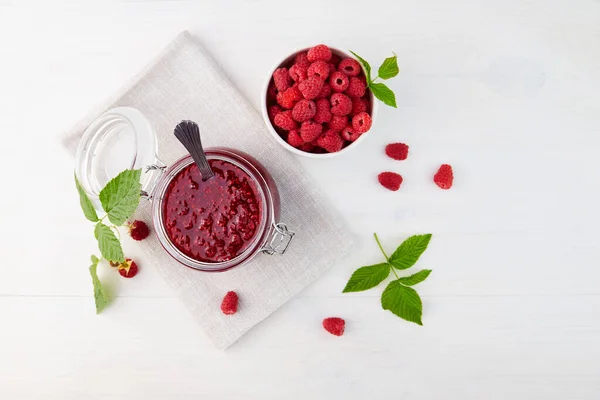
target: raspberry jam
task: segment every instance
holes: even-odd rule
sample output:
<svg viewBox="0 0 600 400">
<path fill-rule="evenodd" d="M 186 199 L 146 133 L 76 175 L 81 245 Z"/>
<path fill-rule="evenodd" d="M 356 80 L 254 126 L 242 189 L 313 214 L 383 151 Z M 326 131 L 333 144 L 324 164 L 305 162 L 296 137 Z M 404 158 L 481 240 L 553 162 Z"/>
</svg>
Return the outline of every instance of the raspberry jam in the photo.
<svg viewBox="0 0 600 400">
<path fill-rule="evenodd" d="M 208 161 L 216 176 L 203 183 L 198 168 L 195 163 L 188 165 L 173 177 L 165 192 L 162 211 L 166 234 L 174 246 L 187 256 L 201 262 L 225 262 L 233 259 L 249 248 L 257 234 L 263 212 L 258 189 L 252 178 L 241 168 L 227 161 L 216 159 L 212 159 Z"/>
</svg>

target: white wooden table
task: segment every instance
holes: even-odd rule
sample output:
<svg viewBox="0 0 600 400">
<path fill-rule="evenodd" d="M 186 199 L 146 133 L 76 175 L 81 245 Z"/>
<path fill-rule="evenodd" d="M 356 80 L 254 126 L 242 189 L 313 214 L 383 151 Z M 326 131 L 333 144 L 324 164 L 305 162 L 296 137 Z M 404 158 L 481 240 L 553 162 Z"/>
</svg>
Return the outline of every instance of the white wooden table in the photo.
<svg viewBox="0 0 600 400">
<path fill-rule="evenodd" d="M 3 178 L 0 200 L 0 398 L 5 399 L 423 399 L 600 399 L 600 166 L 600 2 L 591 0 L 417 1 L 301 1 L 287 7 L 281 1 L 150 1 L 79 2 L 0 0 L 0 156 Z M 401 74 L 390 83 L 398 98 L 398 109 L 381 108 L 376 130 L 360 149 L 332 161 L 301 160 L 307 174 L 312 175 L 341 212 L 360 243 L 350 260 L 339 264 L 225 352 L 217 351 L 150 265 L 143 265 L 137 278 L 126 281 L 112 273 L 119 297 L 103 315 L 95 316 L 87 257 L 96 248 L 91 228 L 81 215 L 72 180 L 72 159 L 60 147 L 59 136 L 126 81 L 184 28 L 198 35 L 236 85 L 257 108 L 265 72 L 280 56 L 301 45 L 323 42 L 354 50 L 376 65 L 393 51 L 398 54 Z M 378 232 L 389 249 L 413 233 L 433 232 L 432 243 L 417 265 L 435 271 L 419 288 L 424 300 L 424 328 L 404 322 L 379 307 L 380 288 L 354 295 L 341 295 L 341 289 L 355 267 L 378 261 L 379 253 L 371 233 Z M 449 192 L 439 191 L 430 178 L 443 161 L 454 165 L 456 184 Z M 383 191 L 374 178 L 382 170 L 399 171 L 406 180 L 398 193 Z M 382 155 L 385 143 L 402 141 L 412 146 L 409 160 L 398 164 Z M 334 315 L 347 319 L 347 330 L 342 338 L 331 337 L 320 328 L 321 318 Z"/>
</svg>

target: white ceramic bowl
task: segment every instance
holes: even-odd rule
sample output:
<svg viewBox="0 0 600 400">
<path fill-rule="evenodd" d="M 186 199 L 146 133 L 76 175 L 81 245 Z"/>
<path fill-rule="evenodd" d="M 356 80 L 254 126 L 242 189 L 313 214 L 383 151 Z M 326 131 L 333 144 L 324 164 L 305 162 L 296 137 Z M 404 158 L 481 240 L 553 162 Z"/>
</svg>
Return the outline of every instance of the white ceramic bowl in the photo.
<svg viewBox="0 0 600 400">
<path fill-rule="evenodd" d="M 378 106 L 378 102 L 371 92 L 367 87 L 367 92 L 371 106 L 371 113 L 372 124 L 370 129 L 353 142 L 339 151 L 334 153 L 309 153 L 292 146 L 285 141 L 274 128 L 268 116 L 267 103 L 267 96 L 268 88 L 275 70 L 283 65 L 287 65 L 293 61 L 298 53 L 309 50 L 312 46 L 297 50 L 277 63 L 269 72 L 264 83 L 261 99 L 261 110 L 264 121 L 269 131 L 278 143 L 288 150 L 301 156 L 312 158 L 329 158 L 343 154 L 357 147 L 373 130 L 377 116 Z M 332 53 L 344 58 L 355 58 L 352 54 L 336 48 L 330 47 Z M 362 73 L 365 73 L 364 68 Z"/>
</svg>

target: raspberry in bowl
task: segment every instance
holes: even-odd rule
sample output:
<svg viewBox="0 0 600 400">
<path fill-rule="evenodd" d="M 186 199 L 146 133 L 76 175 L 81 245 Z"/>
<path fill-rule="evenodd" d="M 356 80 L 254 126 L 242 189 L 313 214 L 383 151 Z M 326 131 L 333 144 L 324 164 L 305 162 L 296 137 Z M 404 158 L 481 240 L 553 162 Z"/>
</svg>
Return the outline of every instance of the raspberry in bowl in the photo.
<svg viewBox="0 0 600 400">
<path fill-rule="evenodd" d="M 366 82 L 365 73 L 359 62 L 350 53 L 321 44 L 316 46 L 299 50 L 279 62 L 270 73 L 265 84 L 261 101 L 262 114 L 268 129 L 279 143 L 293 153 L 307 157 L 320 158 L 331 157 L 345 152 L 357 146 L 371 129 L 376 115 L 378 105 Z"/>
</svg>

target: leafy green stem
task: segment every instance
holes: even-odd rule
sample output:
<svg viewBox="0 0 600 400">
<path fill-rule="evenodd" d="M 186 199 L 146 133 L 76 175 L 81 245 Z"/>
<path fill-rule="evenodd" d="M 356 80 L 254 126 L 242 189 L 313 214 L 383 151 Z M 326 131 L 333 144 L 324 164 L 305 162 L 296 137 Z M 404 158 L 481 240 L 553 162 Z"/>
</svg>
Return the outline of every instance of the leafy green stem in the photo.
<svg viewBox="0 0 600 400">
<path fill-rule="evenodd" d="M 395 273 L 395 269 L 390 265 L 390 269 L 393 273 L 395 275 L 396 279 L 400 279 L 396 272 Z"/>
<path fill-rule="evenodd" d="M 385 252 L 380 242 L 376 233 L 374 233 L 374 236 L 377 243 L 382 253 L 388 262 L 389 262 L 389 258 Z"/>
</svg>

